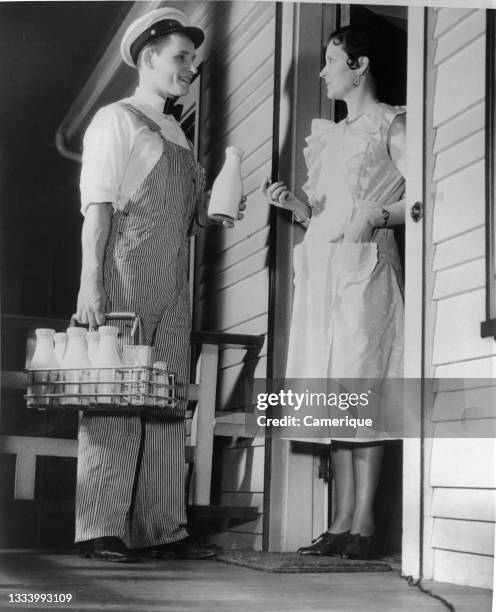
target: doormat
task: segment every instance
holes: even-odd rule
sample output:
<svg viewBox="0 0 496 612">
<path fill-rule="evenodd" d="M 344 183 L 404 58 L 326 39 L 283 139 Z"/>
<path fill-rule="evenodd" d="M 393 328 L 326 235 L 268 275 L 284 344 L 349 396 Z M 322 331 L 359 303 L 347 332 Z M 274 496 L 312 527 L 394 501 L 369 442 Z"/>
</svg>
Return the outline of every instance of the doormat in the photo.
<svg viewBox="0 0 496 612">
<path fill-rule="evenodd" d="M 261 571 L 279 573 L 308 573 L 379 572 L 390 571 L 391 567 L 387 562 L 379 560 L 351 560 L 333 557 L 304 556 L 289 552 L 261 552 L 245 550 L 225 550 L 217 554 L 217 561 L 250 568 Z"/>
</svg>

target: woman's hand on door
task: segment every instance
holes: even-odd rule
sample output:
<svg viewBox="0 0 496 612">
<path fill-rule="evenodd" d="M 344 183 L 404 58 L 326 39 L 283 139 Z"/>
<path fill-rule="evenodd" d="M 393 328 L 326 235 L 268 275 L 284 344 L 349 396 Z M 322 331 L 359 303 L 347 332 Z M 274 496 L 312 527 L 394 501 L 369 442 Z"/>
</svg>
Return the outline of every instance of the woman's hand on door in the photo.
<svg viewBox="0 0 496 612">
<path fill-rule="evenodd" d="M 302 202 L 291 192 L 283 181 L 277 181 L 273 183 L 269 179 L 265 179 L 261 186 L 261 190 L 266 197 L 269 204 L 281 208 L 288 210 L 294 214 L 300 219 L 305 219 L 309 220 L 311 216 L 310 206 Z"/>
</svg>

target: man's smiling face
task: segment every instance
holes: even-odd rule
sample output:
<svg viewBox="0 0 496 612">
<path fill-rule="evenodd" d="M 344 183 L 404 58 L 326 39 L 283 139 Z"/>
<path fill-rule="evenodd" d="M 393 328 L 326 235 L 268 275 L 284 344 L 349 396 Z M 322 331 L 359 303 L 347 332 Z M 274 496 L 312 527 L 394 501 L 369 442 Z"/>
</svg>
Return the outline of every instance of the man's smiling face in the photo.
<svg viewBox="0 0 496 612">
<path fill-rule="evenodd" d="M 195 44 L 186 36 L 179 33 L 168 34 L 163 44 L 152 51 L 149 57 L 149 61 L 144 60 L 149 69 L 148 76 L 155 92 L 164 98 L 184 96 L 189 92 L 191 82 L 197 71 L 193 62 L 196 56 Z"/>
</svg>

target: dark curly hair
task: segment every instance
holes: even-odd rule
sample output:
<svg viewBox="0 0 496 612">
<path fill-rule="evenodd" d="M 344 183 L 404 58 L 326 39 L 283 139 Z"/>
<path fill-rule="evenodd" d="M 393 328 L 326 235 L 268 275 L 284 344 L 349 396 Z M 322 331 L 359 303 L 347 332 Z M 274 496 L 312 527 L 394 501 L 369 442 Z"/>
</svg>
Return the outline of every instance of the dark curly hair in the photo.
<svg viewBox="0 0 496 612">
<path fill-rule="evenodd" d="M 331 33 L 326 44 L 328 45 L 332 42 L 336 45 L 342 45 L 349 58 L 347 63 L 351 70 L 359 67 L 358 59 L 364 56 L 368 58 L 370 63 L 370 72 L 375 75 L 378 70 L 384 62 L 384 48 L 382 35 L 376 27 L 367 28 L 354 26 L 348 26 L 337 29 Z"/>
<path fill-rule="evenodd" d="M 373 77 L 377 94 L 380 100 L 395 104 L 404 103 L 404 93 L 397 93 L 398 83 L 404 70 L 404 53 L 402 48 L 397 57 L 391 51 L 393 33 L 376 24 L 364 25 L 360 24 L 338 28 L 329 35 L 327 45 L 331 43 L 342 46 L 348 57 L 347 64 L 351 70 L 358 68 L 358 61 L 360 57 L 367 57 L 369 61 L 369 72 Z M 391 82 L 396 80 L 396 88 Z M 390 92 L 395 89 L 395 93 Z"/>
</svg>

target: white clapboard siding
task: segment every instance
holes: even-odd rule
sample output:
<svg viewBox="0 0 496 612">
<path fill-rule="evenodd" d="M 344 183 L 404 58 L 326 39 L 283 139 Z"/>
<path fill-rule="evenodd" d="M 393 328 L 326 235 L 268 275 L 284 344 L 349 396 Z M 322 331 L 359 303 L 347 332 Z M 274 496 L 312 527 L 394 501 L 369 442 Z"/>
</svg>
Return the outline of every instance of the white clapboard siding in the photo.
<svg viewBox="0 0 496 612">
<path fill-rule="evenodd" d="M 224 148 L 234 145 L 242 147 L 245 153 L 241 166 L 244 194 L 248 197 L 244 220 L 228 231 L 214 227 L 198 238 L 196 252 L 194 304 L 196 325 L 213 331 L 266 335 L 268 320 L 268 289 L 269 207 L 259 187 L 271 171 L 275 42 L 275 4 L 262 2 L 207 2 L 199 10 L 200 24 L 206 31 L 206 46 L 203 58 L 201 80 L 200 158 L 207 171 L 209 186 L 224 163 Z M 264 464 L 264 441 L 262 437 L 222 449 L 221 472 L 216 496 L 223 505 L 248 505 L 259 507 L 259 519 L 250 523 L 228 527 L 214 538 L 215 542 L 229 548 L 261 548 Z M 217 410 L 253 411 L 252 391 L 245 392 L 246 383 L 254 376 L 265 378 L 267 367 L 267 351 L 265 343 L 257 357 L 247 355 L 246 351 L 229 347 L 220 350 L 217 386 Z"/>
<path fill-rule="evenodd" d="M 436 518 L 448 518 L 453 519 L 496 522 L 496 491 L 488 489 L 450 488 L 436 488 L 433 493 L 431 515 Z"/>
<path fill-rule="evenodd" d="M 433 177 L 436 181 L 449 175 L 484 158 L 485 152 L 485 130 L 479 130 L 474 134 L 469 136 L 463 140 L 444 150 L 439 152 L 436 157 L 435 171 Z"/>
<path fill-rule="evenodd" d="M 247 2 L 233 11 L 222 2 L 210 1 L 212 2 L 199 3 L 199 7 L 192 16 L 192 22 L 200 26 L 204 31 L 211 33 L 213 28 L 217 23 L 221 22 L 227 38 L 236 31 L 240 20 L 244 19 L 248 13 L 252 12 L 256 7 L 256 3 L 252 2 Z M 208 36 L 205 43 L 208 47 L 208 51 L 213 54 L 215 47 L 219 47 L 219 41 L 215 42 L 209 37 Z"/>
<path fill-rule="evenodd" d="M 480 336 L 480 322 L 485 319 L 485 289 L 480 289 L 443 299 L 438 301 L 435 317 L 435 325 L 433 355 L 432 360 L 433 365 L 487 356 L 494 352 L 494 345 L 491 339 L 484 341 Z"/>
<path fill-rule="evenodd" d="M 469 419 L 487 419 L 496 417 L 496 387 L 495 385 L 445 392 L 440 392 L 436 394 L 432 418 L 434 422 L 443 421 L 461 421 Z M 492 383 L 489 379 L 488 383 Z"/>
<path fill-rule="evenodd" d="M 263 493 L 263 479 L 264 447 L 261 443 L 247 447 L 229 448 L 225 449 L 225 459 L 221 482 L 222 482 L 222 494 L 242 492 L 247 493 Z"/>
<path fill-rule="evenodd" d="M 248 358 L 245 350 L 237 349 L 225 349 L 220 352 L 219 357 L 219 370 L 224 370 L 230 367 L 246 364 L 251 362 L 252 360 Z M 258 361 L 267 356 L 267 347 L 265 342 L 255 361 Z"/>
<path fill-rule="evenodd" d="M 267 226 L 251 235 L 249 239 L 243 240 L 232 246 L 214 255 L 210 255 L 207 263 L 200 263 L 197 272 L 197 282 L 202 283 L 206 282 L 209 277 L 217 274 L 221 274 L 223 270 L 226 270 L 248 258 L 267 248 L 269 239 L 269 229 Z M 216 262 L 212 273 L 208 266 L 212 266 L 212 262 Z"/>
<path fill-rule="evenodd" d="M 496 376 L 496 356 L 490 356 L 478 359 L 471 359 L 467 361 L 461 361 L 438 366 L 435 370 L 435 377 L 445 379 L 460 379 L 467 378 L 474 379 L 478 378 L 485 379 L 490 379 Z"/>
<path fill-rule="evenodd" d="M 429 484 L 434 487 L 485 488 L 496 488 L 495 466 L 496 452 L 494 440 L 490 438 L 469 439 L 465 438 L 435 438 L 432 444 L 430 474 Z"/>
<path fill-rule="evenodd" d="M 254 204 L 253 200 L 249 197 L 243 225 L 247 233 L 252 226 L 254 230 L 244 235 L 239 228 L 232 228 L 227 231 L 217 230 L 215 248 L 209 246 L 208 256 L 199 262 L 197 282 L 202 283 L 206 282 L 208 278 L 244 259 L 267 247 L 269 243 L 269 227 L 265 224 L 258 228 L 253 227 L 267 222 L 269 214 L 265 202 L 261 205 L 260 198 L 258 198 L 258 206 Z"/>
<path fill-rule="evenodd" d="M 257 148 L 250 152 L 251 153 L 243 158 L 242 169 L 243 180 L 247 180 L 252 174 L 258 171 L 261 172 L 265 172 L 265 175 L 270 175 L 270 166 L 272 151 L 272 138 L 271 134 L 266 134 L 265 137 Z"/>
<path fill-rule="evenodd" d="M 466 46 L 460 48 L 437 68 L 436 95 L 434 105 L 433 123 L 435 127 L 464 111 L 470 106 L 485 98 L 485 72 L 483 68 L 485 61 L 485 37 L 482 35 Z"/>
<path fill-rule="evenodd" d="M 266 356 L 261 356 L 255 363 L 251 362 L 231 366 L 219 371 L 218 378 L 217 410 L 239 410 L 245 408 L 250 411 L 255 401 L 254 397 L 254 393 L 250 385 L 244 380 L 249 374 L 251 377 L 263 379 L 266 375 Z"/>
<path fill-rule="evenodd" d="M 225 249 L 242 241 L 249 241 L 252 235 L 267 227 L 269 221 L 270 209 L 264 196 L 258 190 L 248 198 L 247 207 L 244 213 L 244 218 L 242 223 L 236 224 L 236 226 L 224 234 L 224 238 L 222 245 Z M 260 177 L 264 176 L 261 172 Z"/>
<path fill-rule="evenodd" d="M 481 101 L 453 119 L 449 123 L 439 126 L 436 131 L 433 152 L 437 153 L 485 127 L 485 103 Z"/>
<path fill-rule="evenodd" d="M 244 349 L 228 348 L 220 351 L 219 358 L 219 372 L 235 366 L 242 366 L 251 363 L 260 361 L 267 356 L 267 345 L 266 339 L 260 351 L 257 351 L 257 358 L 251 358 Z M 259 367 L 257 371 L 261 371 Z"/>
<path fill-rule="evenodd" d="M 496 438 L 496 418 L 492 417 L 475 418 L 471 418 L 471 414 L 476 412 L 471 407 L 467 407 L 467 418 L 462 421 L 442 420 L 429 424 L 432 428 L 433 433 L 427 435 L 440 438 L 459 438 L 470 439 L 472 446 L 478 445 L 478 438 L 488 437 Z M 481 469 L 489 469 L 486 465 Z M 486 408 L 486 413 L 490 410 Z"/>
<path fill-rule="evenodd" d="M 259 358 L 267 356 L 267 337 L 266 333 L 267 325 L 267 312 L 236 327 L 236 333 L 245 333 L 257 335 L 265 334 L 264 342 L 261 348 L 258 352 Z M 219 369 L 222 369 L 245 362 L 250 356 L 245 349 L 226 348 L 220 350 L 219 357 Z"/>
<path fill-rule="evenodd" d="M 229 332 L 233 332 L 244 334 L 256 334 L 254 335 L 266 334 L 267 327 L 268 323 L 268 316 L 266 311 L 258 316 L 246 321 L 237 324 L 231 328 L 227 327 L 222 331 Z"/>
<path fill-rule="evenodd" d="M 459 49 L 464 47 L 485 32 L 485 16 L 483 11 L 475 11 L 460 22 L 460 21 L 440 38 L 437 46 L 433 65 L 437 65 L 458 51 Z M 461 13 L 458 11 L 457 17 Z"/>
<path fill-rule="evenodd" d="M 258 190 L 248 197 L 247 205 L 242 223 L 237 223 L 233 228 L 226 231 L 215 229 L 216 233 L 216 242 L 210 246 L 209 244 L 208 259 L 203 258 L 202 263 L 210 267 L 211 260 L 219 253 L 223 253 L 230 247 L 246 242 L 247 246 L 249 242 L 255 234 L 267 228 L 269 218 L 270 210 L 265 197 Z M 262 172 L 259 176 L 266 176 Z"/>
<path fill-rule="evenodd" d="M 236 324 L 253 318 L 267 311 L 267 299 L 266 290 L 268 283 L 268 269 L 265 268 L 232 285 L 218 291 L 208 296 L 208 302 L 205 306 L 212 320 L 217 323 L 215 331 L 234 330 Z"/>
<path fill-rule="evenodd" d="M 458 294 L 485 287 L 485 258 L 481 258 L 440 271 L 436 274 L 433 295 L 433 299 L 439 299 Z"/>
<path fill-rule="evenodd" d="M 258 52 L 259 46 L 259 38 L 265 33 L 261 31 L 250 43 L 249 47 L 243 54 L 242 58 L 251 58 L 251 62 L 244 62 L 236 76 L 235 82 L 231 83 L 231 93 L 227 99 L 221 101 L 212 99 L 209 106 L 205 107 L 205 124 L 204 129 L 211 129 L 210 124 L 216 121 L 216 110 L 220 102 L 222 105 L 222 112 L 226 120 L 226 131 L 230 131 L 234 125 L 240 122 L 241 118 L 245 117 L 252 111 L 253 107 L 271 96 L 273 89 L 273 56 L 263 57 L 263 60 L 259 60 L 260 56 Z M 210 78 L 215 80 L 215 75 L 211 74 Z"/>
<path fill-rule="evenodd" d="M 435 28 L 434 37 L 439 40 L 442 34 L 447 35 L 447 31 L 462 21 L 466 21 L 472 11 L 469 9 L 453 9 L 443 8 L 437 12 L 437 16 Z"/>
<path fill-rule="evenodd" d="M 436 518 L 434 522 L 432 540 L 433 547 L 441 549 L 485 555 L 492 555 L 494 543 L 494 522 L 489 522 L 457 520 L 452 519 Z"/>
<path fill-rule="evenodd" d="M 434 561 L 434 572 L 433 579 L 440 582 L 445 582 L 482 588 L 491 588 L 493 583 L 493 566 L 494 560 L 492 556 L 456 552 L 444 550 L 435 550 Z"/>
<path fill-rule="evenodd" d="M 426 338 L 430 360 L 426 367 L 439 381 L 432 407 L 432 438 L 427 456 L 426 485 L 431 486 L 426 525 L 431 529 L 426 542 L 431 553 L 429 565 L 435 580 L 487 588 L 491 586 L 494 549 L 494 526 L 496 518 L 496 445 L 492 436 L 496 434 L 496 389 L 491 382 L 496 372 L 496 347 L 493 338 L 481 339 L 480 324 L 485 318 L 485 185 L 484 181 L 485 147 L 485 11 L 442 8 L 437 11 L 429 10 L 429 19 L 434 19 L 433 38 L 428 41 L 430 64 L 427 69 L 432 72 L 433 92 L 427 114 L 427 130 L 433 129 L 432 151 L 428 157 L 426 175 L 431 182 L 426 191 L 434 195 L 431 207 L 432 234 L 426 237 L 434 243 L 426 261 L 427 287 L 432 288 L 432 293 L 426 296 L 426 316 L 432 335 Z"/>
<path fill-rule="evenodd" d="M 436 245 L 432 269 L 435 272 L 485 256 L 485 225 L 472 230 L 470 230 L 451 239 L 441 242 Z"/>
<path fill-rule="evenodd" d="M 246 151 L 256 150 L 261 143 L 261 134 L 270 134 L 272 129 L 272 119 L 273 103 L 272 99 L 268 99 L 255 107 L 249 115 L 240 123 L 231 125 L 229 131 L 220 136 L 212 145 L 212 151 L 224 150 L 228 145 L 239 144 Z"/>
<path fill-rule="evenodd" d="M 433 216 L 433 230 L 432 241 L 437 243 L 485 224 L 484 161 L 479 161 L 436 183 L 435 206 Z"/>
<path fill-rule="evenodd" d="M 268 246 L 230 265 L 226 265 L 219 272 L 208 279 L 208 292 L 218 291 L 229 287 L 246 279 L 256 272 L 265 268 L 268 263 Z M 206 290 L 206 286 L 204 286 L 199 296 L 202 300 L 204 297 L 204 290 Z"/>
</svg>

